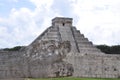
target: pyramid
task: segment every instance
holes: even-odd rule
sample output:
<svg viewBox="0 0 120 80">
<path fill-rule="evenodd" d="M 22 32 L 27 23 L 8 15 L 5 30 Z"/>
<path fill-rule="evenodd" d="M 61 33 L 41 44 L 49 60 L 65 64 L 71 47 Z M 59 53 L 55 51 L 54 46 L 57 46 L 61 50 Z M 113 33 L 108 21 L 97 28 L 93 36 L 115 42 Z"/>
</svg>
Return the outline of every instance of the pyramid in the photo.
<svg viewBox="0 0 120 80">
<path fill-rule="evenodd" d="M 98 54 L 102 53 L 103 54 L 100 50 L 95 47 L 92 42 L 87 39 L 89 38 L 85 38 L 83 34 L 81 34 L 79 30 L 75 29 L 77 28 L 73 26 L 72 23 L 73 19 L 71 18 L 59 17 L 55 17 L 57 18 L 52 19 L 52 26 L 48 27 L 40 36 L 29 45 L 31 45 L 35 43 L 37 43 L 41 41 L 51 40 L 60 41 L 70 41 L 71 47 L 71 53 L 78 53 L 93 54 Z"/>
<path fill-rule="evenodd" d="M 91 42 L 86 38 L 85 38 L 83 34 L 81 34 L 79 30 L 76 29 L 76 27 L 72 26 L 72 18 L 59 17 L 55 17 L 57 18 L 52 19 L 52 25 L 49 27 L 29 45 L 20 49 L 19 51 L 0 51 L 0 79 L 5 78 L 9 78 L 7 79 L 14 78 L 39 78 L 58 77 L 65 77 L 69 76 L 78 77 L 83 77 L 112 78 L 120 78 L 120 55 L 114 55 L 106 54 L 102 52 L 94 46 L 92 42 Z"/>
<path fill-rule="evenodd" d="M 67 46 L 67 48 L 65 46 L 63 52 L 60 47 L 61 52 L 59 53 L 66 55 L 63 57 L 61 57 L 63 62 L 67 63 L 68 64 L 63 64 L 62 67 L 65 65 L 67 65 L 65 66 L 72 65 L 68 67 L 71 69 L 66 68 L 68 69 L 64 68 L 63 70 L 67 70 L 69 72 L 60 71 L 60 73 L 69 73 L 70 72 L 72 76 L 77 77 L 90 77 L 107 78 L 116 78 L 120 77 L 120 65 L 116 65 L 119 64 L 120 56 L 118 55 L 112 55 L 106 54 L 102 52 L 94 46 L 92 42 L 87 39 L 89 38 L 84 37 L 84 35 L 80 33 L 80 31 L 76 29 L 76 27 L 72 25 L 72 23 L 73 19 L 71 18 L 59 17 L 55 17 L 57 18 L 52 19 L 52 25 L 45 30 L 40 36 L 31 43 L 28 47 L 30 47 L 36 44 L 38 44 L 45 41 L 46 44 L 46 41 L 49 42 L 53 41 L 59 43 L 63 42 L 63 43 L 67 41 L 71 44 Z M 66 76 L 70 75 L 68 74 L 65 75 Z M 31 51 L 27 53 L 29 54 Z M 64 76 L 63 74 L 60 76 Z M 46 48 L 47 50 L 49 49 L 47 48 Z M 54 44 L 49 44 L 52 45 Z M 54 56 L 53 59 L 55 58 Z M 67 50 L 66 52 L 66 48 Z M 52 62 L 51 64 L 53 64 Z M 52 72 L 51 74 L 53 74 Z M 55 75 L 54 77 L 56 77 Z"/>
</svg>

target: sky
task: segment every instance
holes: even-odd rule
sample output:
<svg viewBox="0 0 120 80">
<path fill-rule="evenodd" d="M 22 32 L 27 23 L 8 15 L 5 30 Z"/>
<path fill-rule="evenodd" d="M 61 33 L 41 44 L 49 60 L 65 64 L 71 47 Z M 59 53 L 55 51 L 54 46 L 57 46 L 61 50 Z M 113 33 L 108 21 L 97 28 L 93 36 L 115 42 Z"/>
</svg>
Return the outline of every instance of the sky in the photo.
<svg viewBox="0 0 120 80">
<path fill-rule="evenodd" d="M 21 46 L 28 45 L 47 28 L 50 26 L 51 26 L 51 19 L 53 19 L 55 17 L 68 17 L 73 18 L 73 26 L 77 26 L 75 27 L 91 41 L 95 44 L 100 45 L 100 44 L 113 45 L 120 45 L 120 36 L 119 38 L 120 32 L 120 0 L 0 0 L 0 48 L 6 48 L 17 46 Z"/>
</svg>

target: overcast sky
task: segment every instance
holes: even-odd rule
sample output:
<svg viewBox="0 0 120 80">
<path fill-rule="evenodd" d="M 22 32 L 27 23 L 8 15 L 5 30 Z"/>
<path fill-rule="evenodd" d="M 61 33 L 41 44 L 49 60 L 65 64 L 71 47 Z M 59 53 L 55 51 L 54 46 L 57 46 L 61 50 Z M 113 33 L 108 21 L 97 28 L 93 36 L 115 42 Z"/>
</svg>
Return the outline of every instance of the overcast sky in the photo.
<svg viewBox="0 0 120 80">
<path fill-rule="evenodd" d="M 17 46 L 20 45 L 27 45 L 31 43 L 36 37 L 48 27 L 51 25 L 51 19 L 55 17 L 68 17 L 73 18 L 73 25 L 77 27 L 77 29 L 81 31 L 85 36 L 86 37 L 95 44 L 99 44 L 116 45 L 120 45 L 120 0 L 0 0 L 0 48 L 11 47 Z"/>
</svg>

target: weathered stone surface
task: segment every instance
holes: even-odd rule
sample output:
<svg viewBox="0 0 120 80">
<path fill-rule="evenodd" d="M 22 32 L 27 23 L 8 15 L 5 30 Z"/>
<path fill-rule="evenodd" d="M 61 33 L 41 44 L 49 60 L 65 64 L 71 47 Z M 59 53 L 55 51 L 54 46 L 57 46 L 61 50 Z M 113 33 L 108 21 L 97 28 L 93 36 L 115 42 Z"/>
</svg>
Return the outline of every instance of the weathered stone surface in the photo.
<svg viewBox="0 0 120 80">
<path fill-rule="evenodd" d="M 24 51 L 22 52 L 4 52 L 4 51 L 0 53 L 0 78 L 13 78 L 30 77 L 36 77 L 34 78 L 43 77 L 54 77 L 67 76 L 71 76 L 73 73 L 73 68 L 71 64 L 66 62 L 63 60 L 70 51 L 70 49 L 71 45 L 70 45 L 69 41 L 60 42 L 51 40 L 52 41 L 42 41 L 36 44 L 26 47 Z"/>
<path fill-rule="evenodd" d="M 103 54 L 105 55 L 97 54 L 80 54 L 82 55 L 77 55 L 71 56 L 71 60 L 73 57 L 74 61 L 73 63 L 74 67 L 74 74 L 72 74 L 76 77 L 92 77 L 107 78 L 119 78 L 120 76 L 120 63 L 119 65 L 120 61 L 120 55 L 113 55 Z"/>
<path fill-rule="evenodd" d="M 79 30 L 78 30 L 73 26 L 72 25 L 72 18 L 65 18 L 57 17 L 52 20 L 52 26 L 48 27 L 42 34 L 29 45 L 23 48 L 19 51 L 13 52 L 14 51 L 9 51 L 11 52 L 1 50 L 0 53 L 0 78 L 15 78 L 34 77 L 36 78 L 41 77 L 39 78 L 46 77 L 58 77 L 65 76 L 84 77 L 92 77 L 111 78 L 116 78 L 120 77 L 120 55 L 111 55 L 105 54 L 98 49 L 86 38 L 85 38 L 83 34 L 81 34 Z"/>
<path fill-rule="evenodd" d="M 29 72 L 29 77 L 53 77 L 64 76 L 68 76 L 72 75 L 73 71 L 73 68 L 71 64 L 66 62 L 63 60 L 70 51 L 70 45 L 69 41 L 60 42 L 51 40 L 49 41 L 42 41 L 36 44 L 35 42 L 35 44 L 28 47 L 27 52 L 23 55 L 27 58 L 28 62 L 27 63 L 29 64 L 27 64 Z"/>
<path fill-rule="evenodd" d="M 22 63 L 23 63 L 23 59 L 22 58 L 21 53 L 17 52 L 3 52 L 1 53 L 0 54 L 0 78 L 11 78 L 24 77 L 23 71 L 24 67 Z"/>
</svg>

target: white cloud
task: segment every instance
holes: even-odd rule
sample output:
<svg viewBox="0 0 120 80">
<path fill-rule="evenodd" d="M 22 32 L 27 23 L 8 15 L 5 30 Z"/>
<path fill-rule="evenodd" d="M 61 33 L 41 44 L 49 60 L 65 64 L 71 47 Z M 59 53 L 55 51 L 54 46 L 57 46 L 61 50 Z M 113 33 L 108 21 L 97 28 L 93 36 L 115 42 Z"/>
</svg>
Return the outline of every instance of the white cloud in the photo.
<svg viewBox="0 0 120 80">
<path fill-rule="evenodd" d="M 8 0 L 8 2 L 18 2 L 20 0 Z"/>
<path fill-rule="evenodd" d="M 107 44 L 109 45 L 120 44 L 120 38 L 118 36 L 120 29 L 120 22 L 119 24 L 120 20 L 120 0 L 113 0 L 115 1 L 111 0 L 71 0 L 73 3 L 72 4 L 74 12 L 74 14 L 78 16 L 79 18 L 79 20 L 77 24 L 76 23 L 77 28 L 81 30 L 81 32 L 85 34 L 85 36 L 89 38 L 91 40 L 96 44 Z"/>
<path fill-rule="evenodd" d="M 33 5 L 34 3 L 37 8 L 41 8 L 42 6 L 42 8 L 49 9 L 51 6 L 53 2 L 53 0 L 29 0 L 33 3 Z"/>
<path fill-rule="evenodd" d="M 110 44 L 108 45 L 116 44 L 120 44 L 120 39 L 118 36 L 120 29 L 119 30 L 120 22 L 120 0 L 77 0 L 67 0 L 59 3 L 59 1 L 57 3 L 57 0 L 30 0 L 30 4 L 31 3 L 35 5 L 35 9 L 30 9 L 26 7 L 22 7 L 18 9 L 14 8 L 13 7 L 10 13 L 8 18 L 4 18 L 0 17 L 0 48 L 5 47 L 12 47 L 18 45 L 27 45 L 31 43 L 36 37 L 48 27 L 51 25 L 51 19 L 57 16 L 64 16 L 68 15 L 74 19 L 74 22 L 75 26 L 91 40 L 96 44 Z M 61 6 L 64 6 L 62 4 L 67 5 L 67 8 L 66 5 L 63 11 Z M 57 5 L 57 7 L 53 4 L 60 4 L 58 7 Z M 66 10 L 68 11 L 66 12 L 62 12 Z M 67 3 L 68 1 L 69 5 Z M 19 0 L 15 0 L 17 1 Z"/>
<path fill-rule="evenodd" d="M 18 10 L 15 8 L 12 9 L 10 14 L 8 18 L 0 18 L 0 30 L 2 30 L 0 35 L 2 34 L 2 36 L 0 36 L 0 43 L 1 42 L 5 41 L 4 42 L 3 44 L 2 42 L 0 47 L 11 47 L 19 45 L 27 45 L 31 43 L 36 37 L 48 27 L 51 25 L 51 19 L 57 15 L 59 15 L 58 13 L 54 13 L 51 9 L 50 6 L 50 2 L 51 1 L 45 0 L 46 1 L 41 0 L 43 1 L 35 0 L 31 0 L 31 1 L 36 7 L 34 11 L 32 11 L 29 9 L 25 7 L 22 7 Z M 48 6 L 45 5 L 49 5 L 49 6 Z M 45 7 L 43 6 L 47 6 L 46 7 Z M 51 3 L 52 5 L 52 2 Z"/>
<path fill-rule="evenodd" d="M 2 47 L 10 47 L 18 45 L 20 45 L 24 44 L 24 45 L 29 43 L 28 39 L 29 40 L 30 40 L 29 38 L 34 36 L 35 35 L 36 35 L 34 31 L 36 30 L 37 32 L 38 28 L 35 23 L 33 18 L 32 16 L 32 12 L 28 9 L 26 8 L 22 8 L 19 10 L 12 9 L 9 17 L 9 18 L 3 20 L 5 21 L 2 21 L 2 25 L 4 26 L 0 26 L 0 29 L 5 28 L 6 30 L 0 33 L 3 35 L 2 38 L 0 37 L 2 42 L 3 40 L 5 45 Z"/>
<path fill-rule="evenodd" d="M 0 23 L 3 21 L 1 17 L 0 19 Z"/>
</svg>

